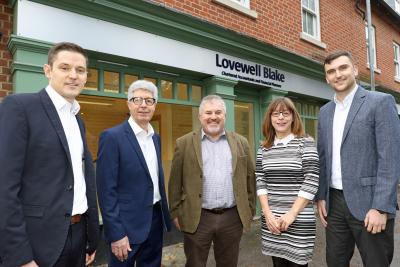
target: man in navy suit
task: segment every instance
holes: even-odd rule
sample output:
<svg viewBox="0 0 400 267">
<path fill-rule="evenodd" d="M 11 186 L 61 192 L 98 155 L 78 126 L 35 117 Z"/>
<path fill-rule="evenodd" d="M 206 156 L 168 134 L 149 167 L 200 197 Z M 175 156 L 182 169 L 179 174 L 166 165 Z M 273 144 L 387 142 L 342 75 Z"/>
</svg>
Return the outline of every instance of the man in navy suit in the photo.
<svg viewBox="0 0 400 267">
<path fill-rule="evenodd" d="M 320 183 L 318 193 L 316 197 L 320 219 L 326 229 L 326 240 L 327 246 L 326 259 L 329 267 L 348 267 L 356 244 L 360 252 L 364 267 L 388 267 L 392 261 L 394 246 L 394 218 L 396 213 L 398 184 L 400 173 L 400 124 L 395 103 L 393 96 L 378 92 L 370 92 L 357 85 L 356 78 L 358 71 L 353 62 L 351 54 L 345 51 L 339 51 L 328 56 L 324 63 L 326 79 L 335 92 L 334 100 L 322 107 L 320 111 L 318 130 L 318 150 L 320 158 Z"/>
<path fill-rule="evenodd" d="M 164 178 L 161 160 L 161 147 L 159 134 L 155 134 L 150 122 L 155 110 L 157 99 L 157 88 L 153 83 L 143 80 L 138 80 L 130 85 L 128 92 L 128 107 L 130 111 L 130 118 L 121 124 L 104 131 L 100 137 L 97 164 L 97 180 L 99 201 L 102 213 L 106 239 L 110 244 L 109 266 L 134 266 L 157 267 L 161 266 L 163 231 L 170 229 L 170 220 L 164 186 Z"/>
<path fill-rule="evenodd" d="M 71 43 L 59 43 L 50 49 L 48 56 L 48 64 L 44 64 L 44 72 L 50 84 L 38 93 L 10 95 L 1 104 L 0 123 L 0 255 L 4 267 L 14 267 L 19 266 L 28 267 L 81 267 L 93 261 L 98 240 L 99 228 L 93 162 L 86 143 L 84 125 L 78 114 L 79 104 L 75 99 L 81 91 L 87 79 L 87 53 L 80 47 Z"/>
</svg>

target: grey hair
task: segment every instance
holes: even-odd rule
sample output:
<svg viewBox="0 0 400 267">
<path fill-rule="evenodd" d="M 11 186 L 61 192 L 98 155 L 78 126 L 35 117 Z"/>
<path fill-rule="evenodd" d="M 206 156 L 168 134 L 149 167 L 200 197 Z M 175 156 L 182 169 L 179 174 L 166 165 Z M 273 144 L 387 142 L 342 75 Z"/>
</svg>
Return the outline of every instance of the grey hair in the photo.
<svg viewBox="0 0 400 267">
<path fill-rule="evenodd" d="M 127 96 L 128 102 L 133 96 L 134 91 L 139 90 L 145 90 L 149 91 L 153 94 L 153 98 L 155 98 L 157 103 L 158 97 L 158 90 L 156 86 L 151 82 L 146 80 L 138 80 L 134 82 L 129 86 Z"/>
<path fill-rule="evenodd" d="M 224 101 L 220 96 L 216 95 L 208 95 L 203 98 L 202 99 L 199 108 L 199 114 L 203 114 L 201 113 L 203 112 L 205 103 L 212 102 L 220 102 L 223 108 L 224 113 L 226 113 L 226 106 Z"/>
</svg>

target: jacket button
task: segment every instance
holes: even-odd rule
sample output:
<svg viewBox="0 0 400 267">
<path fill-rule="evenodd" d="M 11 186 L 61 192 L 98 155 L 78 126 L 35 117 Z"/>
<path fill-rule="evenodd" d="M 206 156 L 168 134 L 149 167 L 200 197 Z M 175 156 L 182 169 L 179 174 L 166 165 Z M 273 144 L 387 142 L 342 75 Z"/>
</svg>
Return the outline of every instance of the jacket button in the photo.
<svg viewBox="0 0 400 267">
<path fill-rule="evenodd" d="M 203 197 L 202 196 L 201 192 L 199 195 L 199 198 Z"/>
<path fill-rule="evenodd" d="M 73 186 L 72 185 L 68 185 L 67 187 L 67 191 L 71 191 L 73 188 Z"/>
<path fill-rule="evenodd" d="M 67 218 L 71 217 L 71 214 L 69 213 L 65 213 L 65 217 Z"/>
</svg>

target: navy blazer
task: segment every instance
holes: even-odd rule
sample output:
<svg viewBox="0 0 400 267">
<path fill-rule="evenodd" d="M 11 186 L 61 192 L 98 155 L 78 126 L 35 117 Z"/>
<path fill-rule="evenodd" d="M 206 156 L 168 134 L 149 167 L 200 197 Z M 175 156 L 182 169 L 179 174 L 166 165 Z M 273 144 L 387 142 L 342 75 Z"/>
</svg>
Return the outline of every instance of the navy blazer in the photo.
<svg viewBox="0 0 400 267">
<path fill-rule="evenodd" d="M 139 244 L 145 241 L 150 231 L 152 219 L 153 207 L 153 183 L 144 157 L 136 137 L 127 120 L 125 122 L 112 128 L 106 130 L 100 135 L 96 173 L 97 175 L 98 196 L 101 209 L 104 226 L 105 236 L 109 243 L 122 239 L 125 235 L 129 238 L 130 244 Z M 162 167 L 160 139 L 159 135 L 153 134 L 153 140 L 157 154 L 159 170 L 159 186 L 161 197 L 161 207 L 162 209 L 164 230 L 170 231 L 170 218 L 166 199 L 164 183 L 164 176 Z"/>
<path fill-rule="evenodd" d="M 358 220 L 363 221 L 369 209 L 376 209 L 388 213 L 389 218 L 393 218 L 396 212 L 397 200 L 397 191 L 400 174 L 400 165 L 398 161 L 400 157 L 400 124 L 394 98 L 388 94 L 368 91 L 359 86 L 356 92 L 347 117 L 343 134 L 341 148 L 341 165 L 343 192 L 349 210 Z M 331 181 L 332 169 L 332 146 L 333 120 L 335 109 L 335 103 L 331 101 L 321 108 L 319 117 L 318 132 L 318 150 L 320 158 L 320 184 L 316 200 L 327 200 L 327 211 L 329 204 L 329 188 Z"/>
<path fill-rule="evenodd" d="M 33 260 L 41 267 L 53 266 L 63 250 L 69 229 L 73 202 L 73 187 L 74 181 L 70 155 L 68 145 L 59 116 L 51 100 L 44 89 L 39 92 L 31 94 L 18 94 L 9 96 L 3 101 L 0 116 L 0 231 L 0 256 L 5 267 L 11 267 L 19 266 Z M 77 116 L 84 146 L 86 193 L 88 203 L 87 220 L 87 235 L 88 241 L 87 252 L 91 253 L 96 249 L 99 235 L 99 230 L 94 171 L 91 156 L 87 146 L 83 121 Z"/>
</svg>

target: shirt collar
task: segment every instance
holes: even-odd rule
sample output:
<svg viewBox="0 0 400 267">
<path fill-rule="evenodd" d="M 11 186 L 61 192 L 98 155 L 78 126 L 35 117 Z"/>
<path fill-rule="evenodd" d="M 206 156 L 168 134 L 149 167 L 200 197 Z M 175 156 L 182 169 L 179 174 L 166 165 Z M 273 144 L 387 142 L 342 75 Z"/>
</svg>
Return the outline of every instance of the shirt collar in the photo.
<svg viewBox="0 0 400 267">
<path fill-rule="evenodd" d="M 143 133 L 147 136 L 153 136 L 154 134 L 154 130 L 150 123 L 148 123 L 148 130 L 147 132 L 136 123 L 132 117 L 131 116 L 128 120 L 128 122 L 130 125 L 133 131 L 136 136 Z"/>
<path fill-rule="evenodd" d="M 209 136 L 205 133 L 203 129 L 201 129 L 201 138 L 203 141 L 205 137 L 206 138 L 210 140 L 211 140 L 213 139 L 209 138 Z M 226 136 L 225 129 L 224 129 L 222 133 L 220 135 L 218 139 L 218 141 L 221 137 L 225 137 Z"/>
<path fill-rule="evenodd" d="M 80 109 L 80 106 L 78 102 L 74 99 L 74 100 L 72 104 L 63 97 L 56 91 L 53 89 L 51 85 L 48 85 L 45 90 L 49 96 L 55 107 L 57 111 L 62 111 L 60 110 L 66 109 L 74 115 L 77 115 Z"/>
<path fill-rule="evenodd" d="M 341 102 L 337 99 L 337 95 L 335 93 L 334 98 L 335 105 L 336 104 L 341 104 L 345 107 L 347 107 L 351 104 L 353 100 L 358 87 L 358 85 L 356 84 L 350 93 L 344 98 L 343 102 Z"/>
<path fill-rule="evenodd" d="M 294 133 L 293 135 L 292 133 L 287 136 L 281 139 L 280 139 L 275 136 L 274 143 L 275 147 L 278 144 L 282 143 L 282 144 L 286 146 L 289 142 L 295 138 Z"/>
</svg>

